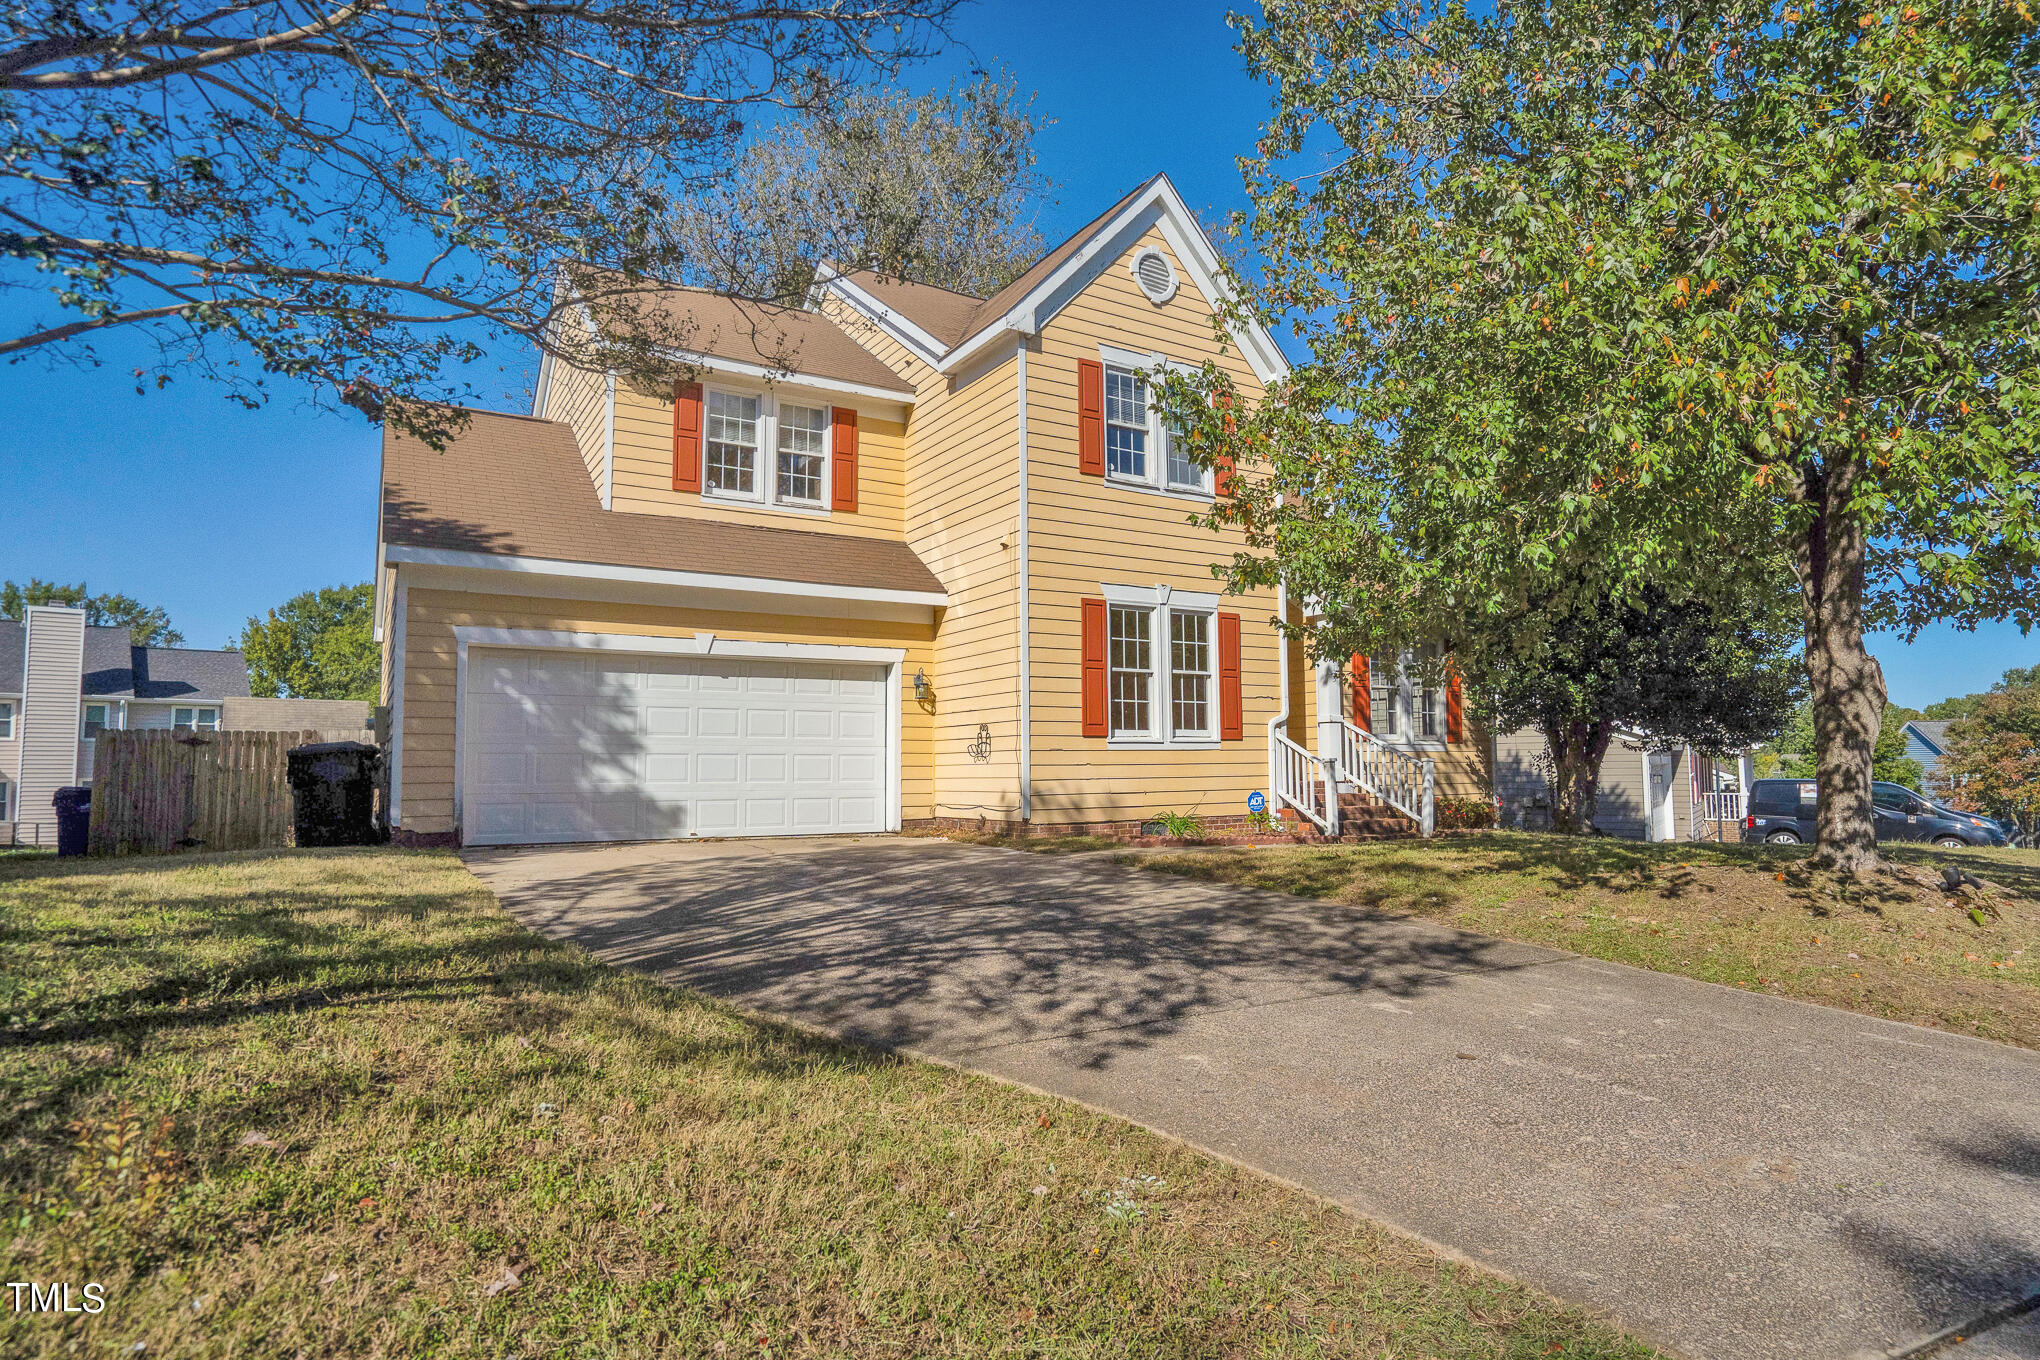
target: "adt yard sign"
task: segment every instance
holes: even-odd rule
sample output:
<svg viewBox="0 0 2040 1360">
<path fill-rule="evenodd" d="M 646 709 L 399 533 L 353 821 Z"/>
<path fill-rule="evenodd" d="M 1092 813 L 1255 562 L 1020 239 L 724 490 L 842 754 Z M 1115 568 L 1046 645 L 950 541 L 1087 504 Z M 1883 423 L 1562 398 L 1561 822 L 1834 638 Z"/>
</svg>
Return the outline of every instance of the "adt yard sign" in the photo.
<svg viewBox="0 0 2040 1360">
<path fill-rule="evenodd" d="M 1247 806 L 1250 813 L 1260 813 L 1264 811 L 1266 806 L 1266 800 L 1264 794 L 1257 790 L 1250 793 L 1247 800 Z"/>
</svg>

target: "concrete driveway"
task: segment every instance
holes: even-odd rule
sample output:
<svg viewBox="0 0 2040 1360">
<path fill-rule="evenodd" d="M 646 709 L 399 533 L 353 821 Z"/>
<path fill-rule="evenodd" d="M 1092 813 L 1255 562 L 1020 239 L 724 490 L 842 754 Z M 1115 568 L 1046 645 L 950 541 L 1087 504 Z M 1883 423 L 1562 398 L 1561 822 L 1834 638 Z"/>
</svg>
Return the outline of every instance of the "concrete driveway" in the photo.
<svg viewBox="0 0 2040 1360">
<path fill-rule="evenodd" d="M 1112 865 L 923 840 L 865 839 L 472 851 L 467 861 L 526 924 L 663 978 L 875 1044 L 905 1048 L 1077 1098 L 1310 1187 L 1338 1202 L 1610 1315 L 1650 1339 L 1693 1357 L 1834 1360 L 1902 1351 L 1946 1327 L 1966 1328 L 2040 1285 L 2040 1054 L 1269 893 L 1201 885 Z M 2040 1356 L 2032 1314 L 1944 1353 L 1952 1360 Z"/>
</svg>

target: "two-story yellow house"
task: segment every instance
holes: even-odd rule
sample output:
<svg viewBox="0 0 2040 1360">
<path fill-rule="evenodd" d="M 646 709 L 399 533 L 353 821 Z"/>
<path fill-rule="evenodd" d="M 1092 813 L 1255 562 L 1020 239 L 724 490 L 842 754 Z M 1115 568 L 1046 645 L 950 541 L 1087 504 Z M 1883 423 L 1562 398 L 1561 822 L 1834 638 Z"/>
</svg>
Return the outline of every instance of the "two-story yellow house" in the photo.
<svg viewBox="0 0 2040 1360">
<path fill-rule="evenodd" d="M 1344 715 L 1396 701 L 1323 667 L 1314 677 L 1272 621 L 1293 606 L 1279 590 L 1224 597 L 1210 569 L 1241 545 L 1189 522 L 1231 477 L 1181 458 L 1149 402 L 1142 372 L 1215 360 L 1249 396 L 1286 370 L 1267 333 L 1213 325 L 1227 286 L 1218 259 L 1166 177 L 1155 176 L 987 300 L 879 278 L 824 273 L 805 309 L 767 309 L 678 288 L 661 302 L 686 314 L 691 341 L 671 390 L 639 391 L 616 375 L 544 363 L 531 418 L 478 412 L 443 453 L 393 432 L 385 439 L 377 617 L 392 730 L 391 821 L 404 841 L 475 844 L 867 832 L 956 823 L 1125 829 L 1166 810 L 1237 825 L 1259 793 L 1267 811 L 1335 824 L 1339 768 L 1421 820 L 1424 768 L 1436 768 L 1440 792 L 1468 786 L 1465 735 L 1411 701 L 1403 737 L 1372 735 Z"/>
</svg>

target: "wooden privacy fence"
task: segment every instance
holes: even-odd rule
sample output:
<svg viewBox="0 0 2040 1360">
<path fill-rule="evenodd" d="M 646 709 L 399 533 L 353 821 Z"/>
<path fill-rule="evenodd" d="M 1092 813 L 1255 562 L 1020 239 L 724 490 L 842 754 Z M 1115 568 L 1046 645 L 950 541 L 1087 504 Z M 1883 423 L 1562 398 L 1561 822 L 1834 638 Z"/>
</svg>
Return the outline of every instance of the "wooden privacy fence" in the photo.
<svg viewBox="0 0 2040 1360">
<path fill-rule="evenodd" d="M 294 747 L 326 739 L 319 731 L 247 732 L 108 730 L 97 737 L 92 788 L 89 852 L 98 854 L 231 850 L 286 846 L 291 840 L 292 804 L 287 778 L 287 753 Z"/>
</svg>

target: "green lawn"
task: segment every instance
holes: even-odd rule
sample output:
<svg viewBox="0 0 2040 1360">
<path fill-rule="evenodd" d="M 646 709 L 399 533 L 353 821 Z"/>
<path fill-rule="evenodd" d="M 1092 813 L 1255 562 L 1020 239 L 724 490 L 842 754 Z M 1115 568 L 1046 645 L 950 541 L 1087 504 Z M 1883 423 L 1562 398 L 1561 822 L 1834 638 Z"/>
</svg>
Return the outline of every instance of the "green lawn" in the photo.
<svg viewBox="0 0 2040 1360">
<path fill-rule="evenodd" d="M 614 969 L 520 929 L 452 856 L 377 850 L 271 853 L 76 864 L 39 859 L 0 863 L 0 1172 L 10 1279 L 104 1284 L 106 1312 L 65 1318 L 9 1314 L 0 1329 L 8 1356 L 982 1356 L 1647 1357 L 1648 1349 L 1536 1293 L 1441 1259 L 1415 1243 L 1106 1116 L 969 1075 L 818 1040 Z"/>
<path fill-rule="evenodd" d="M 1124 852 L 1118 858 L 1151 870 L 1349 903 L 1358 911 L 1430 917 L 1473 932 L 1564 948 L 1580 954 L 2040 1048 L 2040 851 L 1946 851 L 1924 846 L 1886 846 L 1886 857 L 1937 880 L 1942 866 L 1955 865 L 2002 887 L 1981 925 L 1940 890 L 1884 873 L 1850 884 L 1803 870 L 1810 849 L 1688 843 L 1664 844 L 1512 833 L 1348 845 Z"/>
</svg>

